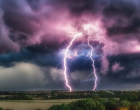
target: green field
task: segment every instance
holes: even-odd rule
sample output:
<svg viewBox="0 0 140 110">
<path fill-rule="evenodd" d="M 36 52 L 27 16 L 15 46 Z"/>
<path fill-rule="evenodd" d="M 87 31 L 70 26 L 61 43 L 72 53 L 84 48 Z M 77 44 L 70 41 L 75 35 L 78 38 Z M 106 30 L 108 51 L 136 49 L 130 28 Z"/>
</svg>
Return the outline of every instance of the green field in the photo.
<svg viewBox="0 0 140 110">
<path fill-rule="evenodd" d="M 56 105 L 64 103 L 67 104 L 65 103 L 69 103 L 73 101 L 79 100 L 81 99 L 58 99 L 54 100 L 8 100 L 0 101 L 0 107 L 5 108 L 3 109 L 8 109 L 8 108 L 16 110 L 35 110 L 39 109 L 46 110 L 52 106 L 52 105 Z"/>
</svg>

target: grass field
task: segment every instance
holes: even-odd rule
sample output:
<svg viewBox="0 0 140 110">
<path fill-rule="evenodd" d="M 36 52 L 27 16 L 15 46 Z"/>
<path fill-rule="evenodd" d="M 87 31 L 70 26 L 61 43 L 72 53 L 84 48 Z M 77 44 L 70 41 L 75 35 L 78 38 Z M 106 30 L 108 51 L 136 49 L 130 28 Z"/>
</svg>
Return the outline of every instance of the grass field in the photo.
<svg viewBox="0 0 140 110">
<path fill-rule="evenodd" d="M 8 108 L 16 110 L 35 110 L 39 109 L 46 110 L 52 106 L 52 105 L 56 105 L 64 103 L 69 103 L 73 101 L 80 100 L 78 99 L 58 99 L 54 100 L 10 100 L 0 101 L 0 107 L 5 108 L 3 109 L 8 109 Z"/>
</svg>

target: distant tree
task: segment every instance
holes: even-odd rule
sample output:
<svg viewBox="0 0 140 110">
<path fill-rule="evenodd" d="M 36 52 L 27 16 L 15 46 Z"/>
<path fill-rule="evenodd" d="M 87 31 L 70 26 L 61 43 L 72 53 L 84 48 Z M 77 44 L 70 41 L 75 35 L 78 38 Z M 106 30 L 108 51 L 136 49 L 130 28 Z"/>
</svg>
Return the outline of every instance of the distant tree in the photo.
<svg viewBox="0 0 140 110">
<path fill-rule="evenodd" d="M 51 92 L 51 96 L 54 96 L 55 92 Z"/>
<path fill-rule="evenodd" d="M 139 95 L 136 93 L 132 93 L 128 92 L 124 94 L 120 97 L 120 100 L 126 100 L 132 102 L 138 101 L 139 99 Z"/>
<path fill-rule="evenodd" d="M 93 99 L 98 100 L 100 97 L 96 95 L 95 96 L 94 94 Z"/>
</svg>

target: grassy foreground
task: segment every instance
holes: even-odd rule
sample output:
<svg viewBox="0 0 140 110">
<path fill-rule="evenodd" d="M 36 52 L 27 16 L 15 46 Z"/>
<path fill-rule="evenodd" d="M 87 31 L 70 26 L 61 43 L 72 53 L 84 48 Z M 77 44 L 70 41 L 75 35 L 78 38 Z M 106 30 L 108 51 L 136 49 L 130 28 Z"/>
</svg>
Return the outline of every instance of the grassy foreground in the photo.
<svg viewBox="0 0 140 110">
<path fill-rule="evenodd" d="M 0 101 L 0 107 L 5 108 L 3 109 L 7 109 L 11 108 L 9 109 L 20 110 L 38 110 L 36 109 L 46 110 L 50 108 L 51 106 L 55 105 L 59 105 L 63 103 L 67 104 L 68 103 L 78 100 L 80 99 L 58 99 L 56 100 L 6 100 Z"/>
</svg>

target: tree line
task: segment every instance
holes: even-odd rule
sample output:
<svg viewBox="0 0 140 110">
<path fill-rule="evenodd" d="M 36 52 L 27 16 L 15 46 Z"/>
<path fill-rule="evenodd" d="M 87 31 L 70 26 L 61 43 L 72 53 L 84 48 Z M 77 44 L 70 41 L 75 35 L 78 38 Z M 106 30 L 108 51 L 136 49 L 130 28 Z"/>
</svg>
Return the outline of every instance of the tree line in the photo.
<svg viewBox="0 0 140 110">
<path fill-rule="evenodd" d="M 81 100 L 74 102 L 73 102 L 69 104 L 54 105 L 50 108 L 48 109 L 51 110 L 140 110 L 140 102 L 130 102 L 126 100 L 122 100 L 108 99 L 102 99 L 98 98 L 100 99 L 91 99 Z"/>
<path fill-rule="evenodd" d="M 81 95 L 81 92 L 74 92 L 77 94 L 75 95 L 68 94 L 58 93 L 56 96 L 54 92 L 51 93 L 51 97 L 48 97 L 48 96 L 44 99 L 78 99 L 83 98 L 81 99 L 86 98 L 91 98 L 95 97 L 106 98 L 119 98 L 121 100 L 127 100 L 131 102 L 138 101 L 140 101 L 140 92 L 130 91 L 125 92 L 127 91 L 121 91 L 109 92 L 103 91 L 99 91 L 97 92 L 85 92 L 86 93 L 90 93 L 85 95 L 84 95 L 84 91 Z"/>
</svg>

